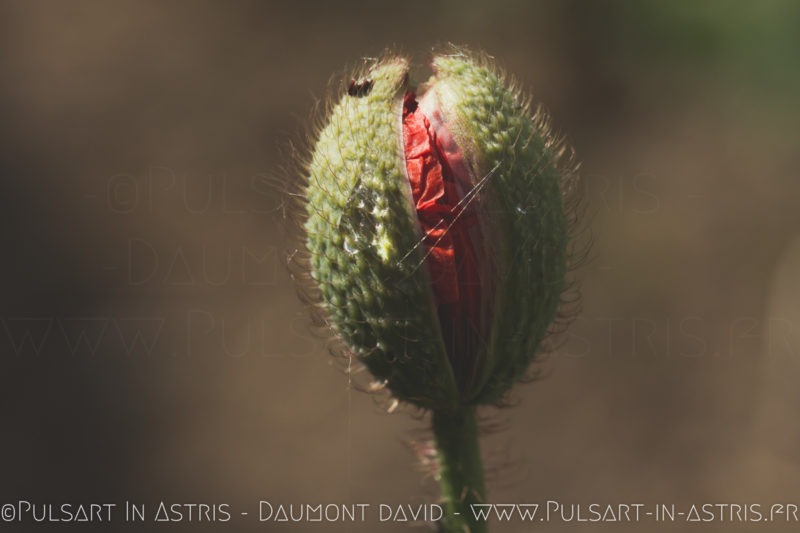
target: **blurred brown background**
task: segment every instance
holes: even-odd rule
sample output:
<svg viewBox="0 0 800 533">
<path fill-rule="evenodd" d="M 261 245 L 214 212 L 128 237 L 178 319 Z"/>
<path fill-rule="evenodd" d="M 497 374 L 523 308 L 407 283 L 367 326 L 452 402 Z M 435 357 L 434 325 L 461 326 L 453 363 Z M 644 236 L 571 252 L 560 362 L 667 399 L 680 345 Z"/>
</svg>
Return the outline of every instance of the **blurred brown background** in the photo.
<svg viewBox="0 0 800 533">
<path fill-rule="evenodd" d="M 287 164 L 286 151 L 333 75 L 390 45 L 424 63 L 434 45 L 453 42 L 488 51 L 551 112 L 555 128 L 569 137 L 581 161 L 594 244 L 592 259 L 581 268 L 585 306 L 561 350 L 545 361 L 546 379 L 516 389 L 517 407 L 497 414 L 506 428 L 483 441 L 493 469 L 490 497 L 492 502 L 641 503 L 800 503 L 800 293 L 799 126 L 800 118 L 800 7 L 789 0 L 761 2 L 363 2 L 2 2 L 0 18 L 1 268 L 0 287 L 0 501 L 149 503 L 229 503 L 234 516 L 228 524 L 99 524 L 95 530 L 407 531 L 407 524 L 259 524 L 257 503 L 419 503 L 435 499 L 436 485 L 416 472 L 404 443 L 423 424 L 405 414 L 388 415 L 370 397 L 352 390 L 309 327 L 285 269 L 281 198 L 272 184 Z M 494 530 L 795 531 L 797 524 L 678 523 L 670 524 L 505 524 Z M 29 521 L 0 526 L 22 532 L 34 527 Z"/>
</svg>

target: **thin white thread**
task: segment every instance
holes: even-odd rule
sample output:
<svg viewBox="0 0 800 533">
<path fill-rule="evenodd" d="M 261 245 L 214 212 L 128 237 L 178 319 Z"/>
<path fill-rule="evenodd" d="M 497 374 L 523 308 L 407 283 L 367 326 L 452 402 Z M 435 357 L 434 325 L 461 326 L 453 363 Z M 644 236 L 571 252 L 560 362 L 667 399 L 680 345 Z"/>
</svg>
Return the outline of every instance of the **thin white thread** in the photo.
<svg viewBox="0 0 800 533">
<path fill-rule="evenodd" d="M 415 267 L 412 272 L 416 272 L 425 262 L 435 248 L 447 234 L 465 211 L 466 209 L 477 197 L 478 192 L 486 185 L 487 181 L 495 172 L 500 167 L 499 161 L 480 181 L 467 192 L 451 210 L 451 212 L 460 207 L 461 208 L 451 222 L 445 229 L 442 235 L 437 239 Z M 426 235 L 415 244 L 400 260 L 400 264 L 406 259 L 418 248 L 423 244 Z M 438 229 L 442 221 L 436 224 L 432 230 Z"/>
</svg>

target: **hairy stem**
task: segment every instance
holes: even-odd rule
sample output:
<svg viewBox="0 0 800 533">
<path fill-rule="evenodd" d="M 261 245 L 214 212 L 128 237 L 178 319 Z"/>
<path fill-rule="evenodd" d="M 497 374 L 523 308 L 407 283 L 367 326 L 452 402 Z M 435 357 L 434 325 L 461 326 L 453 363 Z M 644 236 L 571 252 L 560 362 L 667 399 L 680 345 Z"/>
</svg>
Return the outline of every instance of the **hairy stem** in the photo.
<svg viewBox="0 0 800 533">
<path fill-rule="evenodd" d="M 485 493 L 482 464 L 479 450 L 477 424 L 474 407 L 464 407 L 457 411 L 433 411 L 433 428 L 438 462 L 441 493 L 446 513 L 442 520 L 443 530 L 448 533 L 484 533 L 488 530 L 485 521 L 476 519 L 471 505 L 485 502 Z"/>
</svg>

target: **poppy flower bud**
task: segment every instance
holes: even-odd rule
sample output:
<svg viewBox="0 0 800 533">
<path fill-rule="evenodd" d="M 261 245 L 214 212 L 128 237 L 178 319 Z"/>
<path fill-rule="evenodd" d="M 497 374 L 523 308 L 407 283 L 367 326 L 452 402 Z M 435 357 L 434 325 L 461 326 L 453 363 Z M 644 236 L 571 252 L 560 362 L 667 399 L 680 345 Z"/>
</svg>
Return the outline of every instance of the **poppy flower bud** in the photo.
<svg viewBox="0 0 800 533">
<path fill-rule="evenodd" d="M 311 278 L 318 292 L 318 304 L 344 345 L 400 400 L 435 411 L 496 402 L 524 375 L 557 314 L 568 264 L 569 219 L 564 200 L 565 185 L 572 174 L 559 163 L 565 149 L 553 139 L 540 114 L 532 115 L 528 105 L 487 62 L 459 53 L 433 57 L 431 78 L 417 89 L 408 84 L 409 61 L 400 57 L 385 57 L 360 73 L 347 85 L 318 134 L 307 168 L 304 226 Z"/>
</svg>

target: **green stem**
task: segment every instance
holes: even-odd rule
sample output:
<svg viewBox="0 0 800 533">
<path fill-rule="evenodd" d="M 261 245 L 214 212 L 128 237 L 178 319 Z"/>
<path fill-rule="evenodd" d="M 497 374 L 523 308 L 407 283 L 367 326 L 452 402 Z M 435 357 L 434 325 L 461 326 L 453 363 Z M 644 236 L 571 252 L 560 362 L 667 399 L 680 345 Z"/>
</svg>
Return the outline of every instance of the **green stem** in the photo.
<svg viewBox="0 0 800 533">
<path fill-rule="evenodd" d="M 476 520 L 471 505 L 485 502 L 485 493 L 482 464 L 479 450 L 477 424 L 473 407 L 464 407 L 457 411 L 433 411 L 433 429 L 438 459 L 441 494 L 445 509 L 445 515 L 442 520 L 443 531 L 447 533 L 487 533 L 486 521 Z"/>
</svg>

